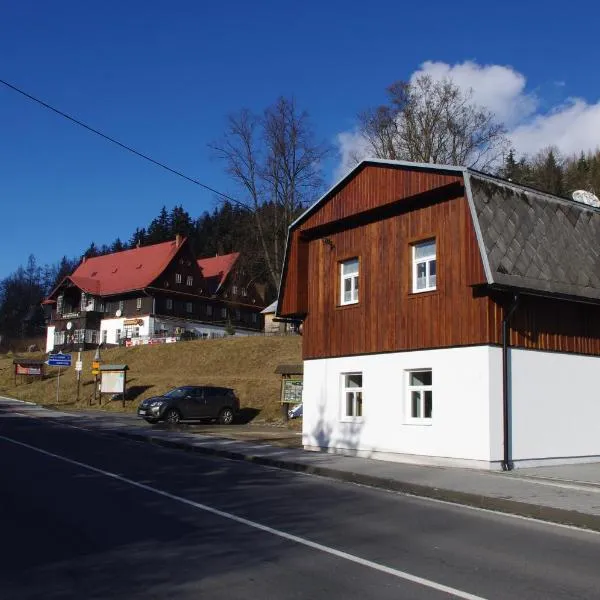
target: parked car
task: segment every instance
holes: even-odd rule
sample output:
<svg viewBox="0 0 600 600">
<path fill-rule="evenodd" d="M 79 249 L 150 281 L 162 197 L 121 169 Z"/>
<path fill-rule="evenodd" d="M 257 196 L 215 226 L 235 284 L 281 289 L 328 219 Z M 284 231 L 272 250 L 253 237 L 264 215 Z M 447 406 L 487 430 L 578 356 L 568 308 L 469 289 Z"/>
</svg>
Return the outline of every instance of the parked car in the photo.
<svg viewBox="0 0 600 600">
<path fill-rule="evenodd" d="M 139 406 L 137 413 L 148 422 L 154 424 L 162 420 L 169 423 L 177 423 L 183 420 L 216 420 L 222 424 L 231 424 L 234 420 L 236 414 L 239 410 L 239 400 L 232 389 L 223 387 L 203 386 L 180 386 L 160 396 L 156 396 L 143 400 Z"/>
</svg>

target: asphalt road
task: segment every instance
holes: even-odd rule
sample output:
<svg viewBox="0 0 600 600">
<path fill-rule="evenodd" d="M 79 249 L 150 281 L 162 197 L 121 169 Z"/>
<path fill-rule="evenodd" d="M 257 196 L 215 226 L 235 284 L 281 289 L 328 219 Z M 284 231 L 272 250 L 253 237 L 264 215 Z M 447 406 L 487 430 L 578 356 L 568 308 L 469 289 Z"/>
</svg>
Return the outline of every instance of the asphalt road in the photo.
<svg viewBox="0 0 600 600">
<path fill-rule="evenodd" d="M 2 546 L 0 565 L 0 596 L 3 600 L 76 598 L 263 599 L 422 599 L 426 598 L 549 599 L 600 598 L 599 535 L 268 468 L 162 448 L 18 415 L 13 408 L 0 405 L 0 538 Z"/>
</svg>

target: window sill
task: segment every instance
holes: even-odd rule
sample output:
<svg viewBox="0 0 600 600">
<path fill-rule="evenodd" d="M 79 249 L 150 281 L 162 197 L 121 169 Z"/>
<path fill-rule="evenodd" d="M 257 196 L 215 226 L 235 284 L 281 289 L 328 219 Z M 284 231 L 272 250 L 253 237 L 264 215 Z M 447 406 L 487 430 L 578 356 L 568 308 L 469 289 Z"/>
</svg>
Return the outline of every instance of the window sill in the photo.
<svg viewBox="0 0 600 600">
<path fill-rule="evenodd" d="M 424 427 L 432 426 L 432 419 L 408 419 L 410 420 L 405 420 L 403 424 L 409 426 L 426 426 Z"/>
<path fill-rule="evenodd" d="M 340 419 L 340 423 L 360 423 L 360 424 L 364 423 L 364 417 L 341 417 Z"/>
<path fill-rule="evenodd" d="M 346 304 L 336 305 L 335 310 L 345 310 L 354 308 L 358 308 L 360 306 L 360 302 L 356 302 L 354 303 L 350 303 Z"/>
<path fill-rule="evenodd" d="M 440 290 L 436 288 L 437 289 L 431 290 L 427 290 L 415 292 L 409 292 L 408 294 L 408 298 L 410 299 L 419 297 L 423 297 L 439 295 L 440 294 Z"/>
</svg>

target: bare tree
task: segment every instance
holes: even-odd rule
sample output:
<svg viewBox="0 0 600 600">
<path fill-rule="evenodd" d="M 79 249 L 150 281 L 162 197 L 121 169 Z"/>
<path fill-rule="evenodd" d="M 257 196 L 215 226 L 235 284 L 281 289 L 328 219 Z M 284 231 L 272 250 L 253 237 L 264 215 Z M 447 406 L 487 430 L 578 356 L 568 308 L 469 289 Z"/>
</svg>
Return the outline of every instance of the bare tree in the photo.
<svg viewBox="0 0 600 600">
<path fill-rule="evenodd" d="M 264 254 L 264 260 L 273 285 L 278 289 L 279 285 L 288 226 L 319 193 L 323 187 L 321 172 L 322 161 L 331 150 L 327 145 L 315 142 L 307 113 L 298 111 L 294 100 L 281 97 L 260 116 L 244 109 L 228 117 L 226 130 L 221 140 L 210 145 L 217 156 L 225 161 L 227 171 L 241 191 L 240 204 L 252 213 L 255 230 Z"/>
<path fill-rule="evenodd" d="M 472 90 L 464 92 L 449 79 L 436 81 L 427 75 L 421 75 L 412 82 L 396 82 L 388 88 L 389 99 L 388 104 L 364 111 L 359 116 L 359 130 L 366 142 L 368 153 L 377 158 L 444 164 L 464 165 L 485 169 L 496 163 L 508 146 L 504 126 L 496 122 L 493 114 L 472 102 Z"/>
</svg>

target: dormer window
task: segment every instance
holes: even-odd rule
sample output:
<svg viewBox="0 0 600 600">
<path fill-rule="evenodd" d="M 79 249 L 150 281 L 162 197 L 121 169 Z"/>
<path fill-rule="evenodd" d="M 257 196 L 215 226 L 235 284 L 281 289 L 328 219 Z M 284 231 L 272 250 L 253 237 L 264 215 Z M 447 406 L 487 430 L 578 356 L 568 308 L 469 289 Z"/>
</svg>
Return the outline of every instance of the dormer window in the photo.
<svg viewBox="0 0 600 600">
<path fill-rule="evenodd" d="M 242 287 L 241 290 L 241 294 L 244 298 L 245 297 L 248 295 L 247 289 L 246 287 Z"/>
<path fill-rule="evenodd" d="M 232 293 L 233 295 L 237 295 L 238 293 L 238 286 L 234 285 L 232 287 Z"/>
<path fill-rule="evenodd" d="M 193 284 L 193 276 L 189 275 L 188 275 L 186 279 L 186 282 L 187 286 L 192 286 Z"/>
<path fill-rule="evenodd" d="M 62 314 L 63 311 L 63 307 L 64 297 L 62 294 L 57 297 L 56 308 L 57 315 L 58 314 Z"/>
<path fill-rule="evenodd" d="M 181 284 L 182 282 L 182 277 L 181 273 L 176 273 L 175 276 L 175 281 L 177 284 Z"/>
<path fill-rule="evenodd" d="M 83 291 L 81 294 L 80 305 L 80 311 L 82 311 L 82 312 L 86 310 L 87 300 L 86 295 Z"/>
</svg>

